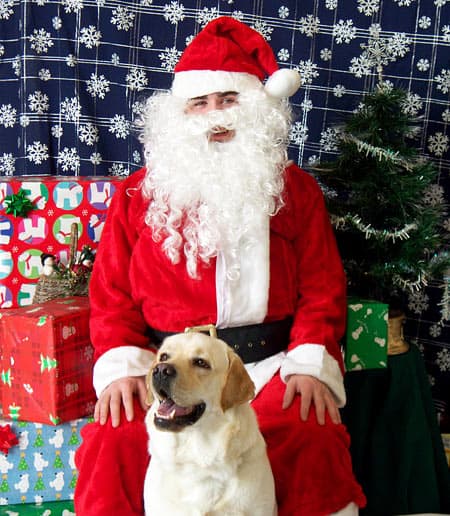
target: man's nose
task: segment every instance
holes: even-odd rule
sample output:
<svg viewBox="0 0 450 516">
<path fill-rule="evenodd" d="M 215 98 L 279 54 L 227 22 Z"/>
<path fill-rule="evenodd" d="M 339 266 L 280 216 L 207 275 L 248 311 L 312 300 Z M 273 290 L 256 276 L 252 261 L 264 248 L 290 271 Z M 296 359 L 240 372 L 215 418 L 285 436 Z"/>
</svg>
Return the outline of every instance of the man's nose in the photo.
<svg viewBox="0 0 450 516">
<path fill-rule="evenodd" d="M 215 98 L 211 99 L 209 99 L 207 107 L 207 112 L 213 111 L 216 110 L 220 110 L 224 109 L 224 105 L 221 99 Z"/>
</svg>

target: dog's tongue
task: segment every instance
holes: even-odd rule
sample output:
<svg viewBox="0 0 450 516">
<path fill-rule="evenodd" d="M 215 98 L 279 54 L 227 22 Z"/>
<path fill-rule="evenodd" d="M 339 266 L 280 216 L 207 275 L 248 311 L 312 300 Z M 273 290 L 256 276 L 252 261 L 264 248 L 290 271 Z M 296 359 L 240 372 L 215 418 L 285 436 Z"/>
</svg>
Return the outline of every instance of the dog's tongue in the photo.
<svg viewBox="0 0 450 516">
<path fill-rule="evenodd" d="M 192 413 L 192 407 L 182 407 L 178 405 L 171 399 L 167 398 L 161 402 L 157 411 L 158 415 L 165 418 L 170 417 L 177 417 L 186 415 Z"/>
</svg>

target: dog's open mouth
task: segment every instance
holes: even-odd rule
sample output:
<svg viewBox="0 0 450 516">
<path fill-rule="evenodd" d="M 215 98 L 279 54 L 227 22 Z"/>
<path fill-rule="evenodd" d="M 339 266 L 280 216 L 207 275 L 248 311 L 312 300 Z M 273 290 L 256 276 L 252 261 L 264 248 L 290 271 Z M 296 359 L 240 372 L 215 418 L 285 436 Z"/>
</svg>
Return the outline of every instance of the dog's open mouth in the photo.
<svg viewBox="0 0 450 516">
<path fill-rule="evenodd" d="M 191 406 L 185 407 L 178 405 L 169 397 L 164 397 L 160 402 L 160 404 L 154 416 L 154 425 L 160 429 L 171 431 L 180 431 L 185 427 L 196 423 L 204 413 L 206 406 L 204 402 Z"/>
</svg>

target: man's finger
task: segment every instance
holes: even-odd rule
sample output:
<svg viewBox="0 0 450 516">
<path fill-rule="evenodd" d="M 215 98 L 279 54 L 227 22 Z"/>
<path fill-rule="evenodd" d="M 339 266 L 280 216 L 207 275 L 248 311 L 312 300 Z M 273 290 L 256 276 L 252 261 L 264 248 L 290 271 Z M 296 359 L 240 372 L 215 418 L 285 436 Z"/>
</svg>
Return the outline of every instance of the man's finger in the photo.
<svg viewBox="0 0 450 516">
<path fill-rule="evenodd" d="M 302 393 L 301 399 L 301 403 L 300 416 L 302 421 L 306 421 L 308 418 L 310 407 L 311 406 L 312 394 L 310 391 L 307 391 Z"/>
<path fill-rule="evenodd" d="M 99 422 L 100 418 L 100 400 L 97 400 L 96 405 L 95 403 L 94 414 L 94 420 L 95 422 Z"/>
<path fill-rule="evenodd" d="M 146 388 L 145 382 L 139 382 L 137 388 L 137 393 L 139 400 L 141 406 L 144 411 L 147 411 L 149 407 L 149 404 L 147 400 L 147 386 Z"/>
<path fill-rule="evenodd" d="M 98 402 L 98 407 L 99 407 L 98 411 L 99 415 L 99 421 L 101 425 L 105 424 L 107 420 L 109 412 L 109 404 L 110 400 L 109 396 L 106 395 L 101 397 Z"/>
<path fill-rule="evenodd" d="M 125 413 L 127 421 L 132 421 L 134 417 L 133 397 L 133 393 L 131 391 L 127 390 L 126 391 L 122 393 L 122 398 L 125 411 Z"/>
<path fill-rule="evenodd" d="M 340 412 L 334 401 L 335 400 L 329 400 L 328 398 L 327 403 L 327 408 L 331 418 L 332 422 L 336 424 L 340 424 L 341 422 L 341 417 Z"/>
<path fill-rule="evenodd" d="M 316 416 L 317 420 L 320 425 L 324 425 L 325 423 L 325 400 L 323 395 L 321 392 L 317 392 L 315 396 L 314 397 L 314 402 L 316 410 Z"/>
<path fill-rule="evenodd" d="M 285 409 L 289 407 L 291 405 L 295 395 L 296 390 L 295 387 L 292 382 L 288 382 L 286 386 L 282 404 L 282 408 Z"/>
<path fill-rule="evenodd" d="M 109 405 L 110 407 L 111 415 L 111 419 L 112 425 L 114 428 L 119 426 L 120 422 L 120 415 L 121 405 L 122 399 L 121 394 L 119 391 L 118 393 L 114 392 L 111 396 Z"/>
</svg>

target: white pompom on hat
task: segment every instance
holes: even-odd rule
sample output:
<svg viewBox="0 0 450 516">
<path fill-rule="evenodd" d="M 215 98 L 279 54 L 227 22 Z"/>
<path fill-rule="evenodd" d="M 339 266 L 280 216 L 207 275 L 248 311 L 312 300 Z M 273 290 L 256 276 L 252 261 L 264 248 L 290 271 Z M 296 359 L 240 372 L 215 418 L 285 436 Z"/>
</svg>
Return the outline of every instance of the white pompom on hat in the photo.
<svg viewBox="0 0 450 516">
<path fill-rule="evenodd" d="M 175 74 L 172 86 L 172 95 L 183 98 L 193 98 L 216 92 L 234 91 L 241 93 L 248 90 L 264 88 L 269 95 L 279 98 L 292 96 L 299 88 L 301 84 L 300 74 L 295 70 L 289 69 L 279 69 L 273 51 L 260 33 L 234 18 L 226 17 L 220 17 L 207 24 L 186 48 L 175 68 Z M 268 77 L 267 83 L 263 86 L 263 80 Z"/>
</svg>

